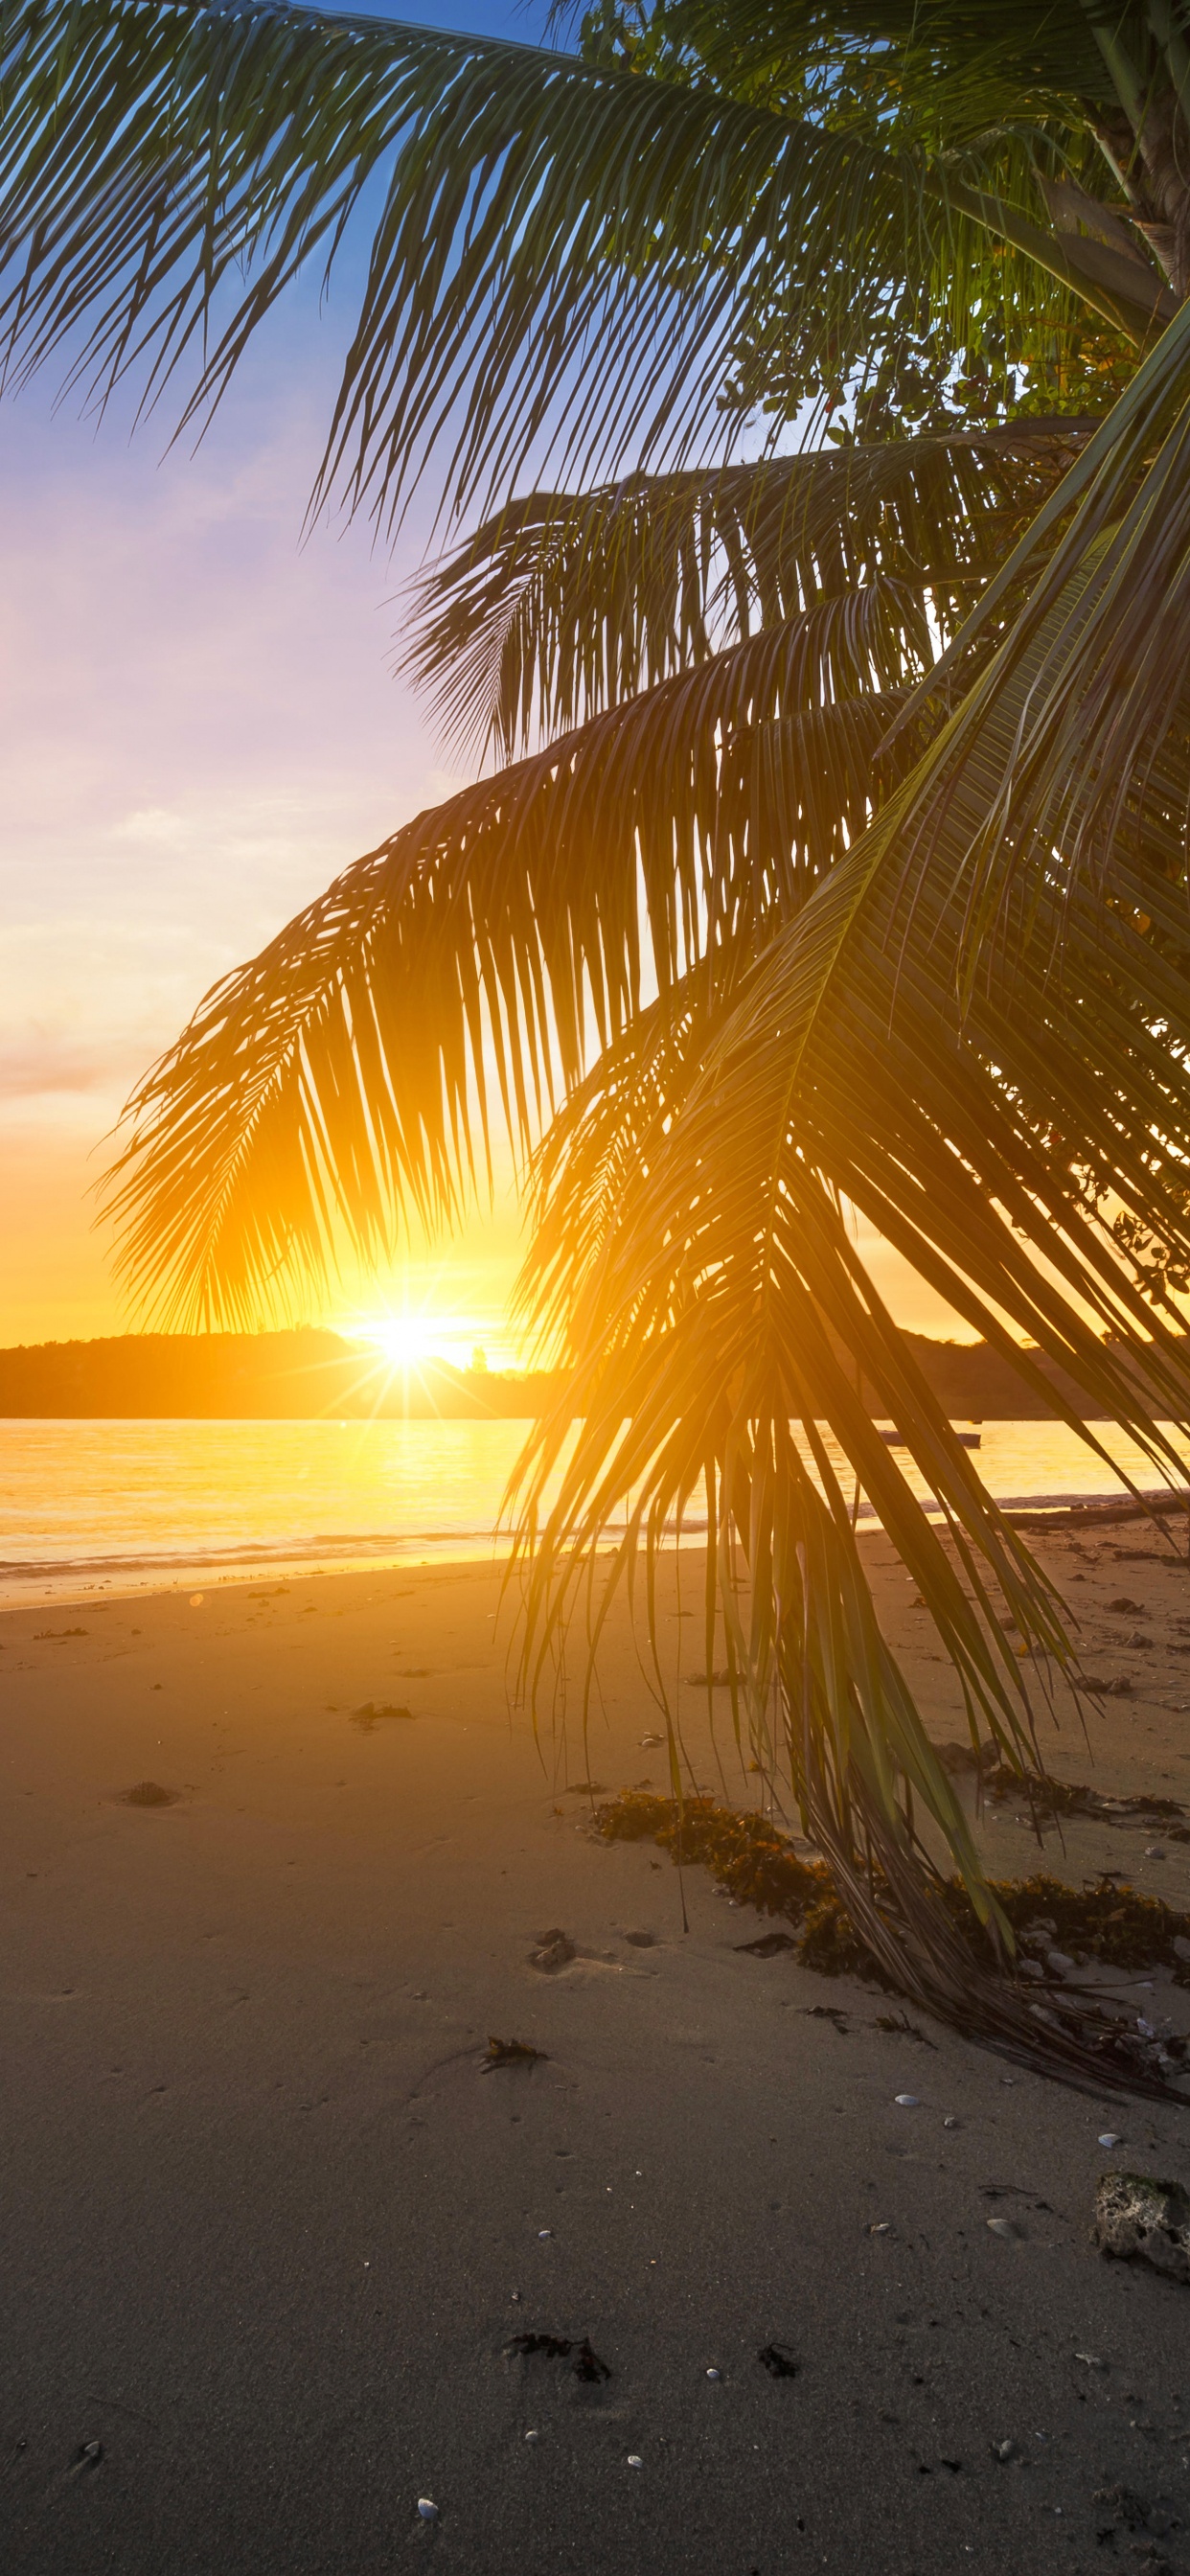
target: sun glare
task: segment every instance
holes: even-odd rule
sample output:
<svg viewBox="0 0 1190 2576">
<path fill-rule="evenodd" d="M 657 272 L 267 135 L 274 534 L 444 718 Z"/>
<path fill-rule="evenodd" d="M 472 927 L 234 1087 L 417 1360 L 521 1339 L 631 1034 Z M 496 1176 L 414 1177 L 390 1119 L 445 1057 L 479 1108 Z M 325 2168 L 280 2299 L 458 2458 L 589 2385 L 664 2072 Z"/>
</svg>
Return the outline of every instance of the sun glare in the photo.
<svg viewBox="0 0 1190 2576">
<path fill-rule="evenodd" d="M 415 1372 L 437 1361 L 464 1371 L 506 1368 L 515 1364 L 501 1321 L 490 1314 L 485 1317 L 463 1311 L 453 1313 L 428 1305 L 369 1315 L 357 1314 L 338 1328 L 354 1341 L 370 1347 L 394 1373 Z"/>
<path fill-rule="evenodd" d="M 378 1348 L 392 1367 L 400 1369 L 414 1368 L 433 1357 L 444 1356 L 444 1335 L 434 1330 L 434 1319 L 416 1314 L 403 1314 L 380 1318 L 364 1327 L 360 1335 Z"/>
</svg>

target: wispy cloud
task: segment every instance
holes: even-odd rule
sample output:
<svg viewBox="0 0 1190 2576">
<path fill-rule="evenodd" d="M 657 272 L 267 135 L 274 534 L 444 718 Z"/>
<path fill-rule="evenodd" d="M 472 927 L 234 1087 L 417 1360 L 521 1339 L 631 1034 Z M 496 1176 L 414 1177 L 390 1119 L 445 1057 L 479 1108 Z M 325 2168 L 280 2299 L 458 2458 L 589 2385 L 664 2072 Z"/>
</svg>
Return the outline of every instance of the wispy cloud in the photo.
<svg viewBox="0 0 1190 2576">
<path fill-rule="evenodd" d="M 30 1100 L 46 1095 L 83 1094 L 126 1084 L 137 1060 L 125 1042 L 94 1045 L 83 1045 L 35 1032 L 22 1039 L 0 1041 L 0 1098 L 11 1101 Z"/>
</svg>

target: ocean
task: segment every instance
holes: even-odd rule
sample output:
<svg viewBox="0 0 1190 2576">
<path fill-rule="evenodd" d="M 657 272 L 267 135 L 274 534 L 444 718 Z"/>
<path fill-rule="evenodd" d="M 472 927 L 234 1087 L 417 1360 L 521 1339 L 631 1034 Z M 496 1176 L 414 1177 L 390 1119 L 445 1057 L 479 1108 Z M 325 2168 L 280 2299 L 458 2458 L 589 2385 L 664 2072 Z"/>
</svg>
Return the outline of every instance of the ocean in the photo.
<svg viewBox="0 0 1190 2576">
<path fill-rule="evenodd" d="M 505 1488 L 529 1426 L 516 1420 L 373 1422 L 18 1419 L 0 1422 L 0 1601 L 232 1581 L 260 1575 L 481 1558 L 502 1553 L 498 1524 Z M 979 1468 L 993 1495 L 1010 1505 L 1112 1498 L 1123 1492 L 1121 1478 L 1060 1423 L 1002 1421 L 983 1424 Z M 1158 1482 L 1134 1446 L 1112 1434 L 1112 1459 L 1147 1490 Z M 916 1490 L 927 1491 L 906 1460 Z"/>
</svg>

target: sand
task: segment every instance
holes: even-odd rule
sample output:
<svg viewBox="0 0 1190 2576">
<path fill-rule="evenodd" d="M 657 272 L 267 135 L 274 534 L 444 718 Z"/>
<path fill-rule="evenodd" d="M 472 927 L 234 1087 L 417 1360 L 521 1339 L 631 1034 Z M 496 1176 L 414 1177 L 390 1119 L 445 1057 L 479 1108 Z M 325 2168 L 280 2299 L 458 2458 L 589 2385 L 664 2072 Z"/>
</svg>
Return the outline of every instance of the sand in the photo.
<svg viewBox="0 0 1190 2576">
<path fill-rule="evenodd" d="M 12 1612 L 0 1619 L 4 1952 L 0 2565 L 39 2576 L 376 2576 L 431 2563 L 475 2576 L 783 2576 L 824 2567 L 862 2576 L 1190 2566 L 1190 2290 L 1096 2255 L 1088 2239 L 1095 2176 L 1111 2162 L 1190 2180 L 1190 2113 L 1080 2094 L 1004 2064 L 915 2014 L 922 2038 L 879 2030 L 880 1995 L 741 1948 L 765 1926 L 687 1873 L 685 1934 L 676 1871 L 649 1847 L 595 1843 L 576 1782 L 663 1784 L 650 1698 L 622 1627 L 612 1639 L 593 1733 L 542 1745 L 509 1703 L 494 1572 L 470 1566 L 248 1586 Z M 1135 1694 L 1049 1742 L 1054 1769 L 1104 1787 L 1190 1799 L 1190 1666 L 1175 1654 L 1190 1578 L 1113 1550 L 1153 1544 L 1132 1524 L 1059 1565 L 1085 1575 L 1089 1665 L 1132 1672 Z M 1190 1846 L 1144 1861 L 1146 1835 L 1077 1822 L 1046 1860 L 1075 1877 L 1106 1865 L 1187 1904 Z M 946 1677 L 883 1541 L 871 1541 L 875 1577 L 940 1739 L 958 1731 Z M 571 2355 L 509 2355 L 518 2334 L 588 2345 L 610 2376 L 581 2378 Z M 1027 1830 L 1003 1816 L 985 1831 L 1000 1870 L 1036 1865 Z M 695 1775 L 720 1790 L 701 1694 L 685 1693 Z M 677 1672 L 701 1667 L 699 1628 L 665 1605 Z M 1140 1600 L 1153 1646 L 1127 1648 L 1109 1598 Z M 561 1926 L 576 1956 L 553 1974 L 530 1964 L 541 1934 Z M 537 2063 L 484 2071 L 489 2036 L 531 2043 Z M 149 1779 L 176 1794 L 170 1806 L 128 1806 L 126 1791 Z M 797 2367 L 775 2377 L 757 2356 L 774 2343 Z M 411 1717 L 353 1718 L 367 1701 Z"/>
</svg>

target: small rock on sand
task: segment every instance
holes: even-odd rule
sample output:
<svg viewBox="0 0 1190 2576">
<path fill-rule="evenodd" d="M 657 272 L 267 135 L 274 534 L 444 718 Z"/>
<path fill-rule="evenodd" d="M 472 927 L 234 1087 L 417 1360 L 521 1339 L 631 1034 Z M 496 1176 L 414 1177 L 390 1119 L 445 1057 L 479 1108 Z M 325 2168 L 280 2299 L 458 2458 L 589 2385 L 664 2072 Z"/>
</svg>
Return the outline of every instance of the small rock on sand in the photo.
<svg viewBox="0 0 1190 2576">
<path fill-rule="evenodd" d="M 1106 2256 L 1122 2259 L 1140 2259 L 1173 2279 L 1190 2283 L 1190 2198 L 1178 2184 L 1146 2176 L 1120 2172 L 1102 2175 L 1097 2188 L 1092 2240 Z"/>
</svg>

